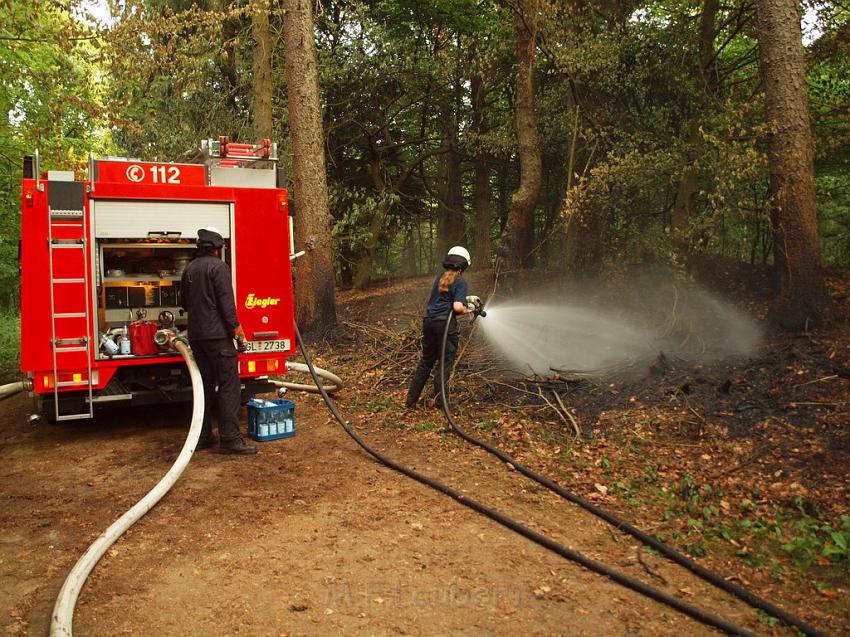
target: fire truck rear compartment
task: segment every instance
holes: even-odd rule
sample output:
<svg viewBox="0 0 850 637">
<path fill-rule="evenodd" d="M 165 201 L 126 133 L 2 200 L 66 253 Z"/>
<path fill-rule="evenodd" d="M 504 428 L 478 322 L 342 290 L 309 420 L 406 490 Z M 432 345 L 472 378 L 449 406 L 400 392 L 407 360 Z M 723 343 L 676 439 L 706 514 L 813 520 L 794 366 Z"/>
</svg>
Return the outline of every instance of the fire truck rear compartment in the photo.
<svg viewBox="0 0 850 637">
<path fill-rule="evenodd" d="M 198 228 L 213 226 L 226 238 L 221 258 L 232 265 L 231 232 L 232 204 L 225 202 L 189 202 L 105 199 L 91 201 L 92 231 L 95 241 L 92 252 L 97 294 L 94 300 L 99 331 L 115 337 L 128 336 L 125 329 L 128 323 L 138 319 L 162 322 L 163 313 L 170 313 L 177 328 L 185 329 L 188 317 L 180 305 L 180 280 L 184 269 L 194 254 L 195 244 L 194 238 Z M 100 350 L 96 357 L 102 359 L 110 353 Z"/>
<path fill-rule="evenodd" d="M 187 328 L 189 314 L 181 307 L 180 282 L 183 270 L 194 255 L 198 228 L 215 227 L 226 240 L 221 256 L 231 270 L 238 317 L 247 337 L 246 352 L 239 355 L 239 370 L 247 396 L 275 389 L 264 377 L 286 372 L 286 358 L 294 353 L 293 306 L 289 253 L 293 252 L 287 191 L 281 188 L 274 149 L 267 144 L 234 158 L 215 140 L 202 145 L 198 164 L 178 164 L 110 158 L 90 161 L 88 181 L 75 181 L 74 172 L 39 171 L 37 159 L 22 183 L 21 298 L 21 370 L 27 377 L 40 411 L 55 421 L 91 418 L 96 407 L 189 401 L 191 384 L 166 339 Z"/>
</svg>

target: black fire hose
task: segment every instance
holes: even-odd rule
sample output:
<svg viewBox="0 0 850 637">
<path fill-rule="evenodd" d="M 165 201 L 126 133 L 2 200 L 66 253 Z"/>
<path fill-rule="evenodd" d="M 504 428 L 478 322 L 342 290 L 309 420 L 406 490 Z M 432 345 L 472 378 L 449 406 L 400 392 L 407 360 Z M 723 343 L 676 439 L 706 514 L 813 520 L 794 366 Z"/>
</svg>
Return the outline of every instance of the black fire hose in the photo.
<svg viewBox="0 0 850 637">
<path fill-rule="evenodd" d="M 442 340 L 440 361 L 441 387 L 440 396 L 444 413 L 452 429 L 466 441 L 482 448 L 528 477 L 564 498 L 574 503 L 658 551 L 673 561 L 686 568 L 705 581 L 736 596 L 753 607 L 759 609 L 784 622 L 795 627 L 809 637 L 826 637 L 826 635 L 795 616 L 788 613 L 770 602 L 698 564 L 686 556 L 622 519 L 592 503 L 523 465 L 505 452 L 469 434 L 458 425 L 451 412 L 445 387 L 447 378 L 444 362 L 448 337 L 453 311 L 449 312 Z"/>
<path fill-rule="evenodd" d="M 303 343 L 300 332 L 296 323 L 295 328 L 297 342 L 306 363 L 324 401 L 334 416 L 348 435 L 365 451 L 382 464 L 452 498 L 460 504 L 464 505 L 563 557 L 585 567 L 643 595 L 669 606 L 704 624 L 716 627 L 729 634 L 755 637 L 754 633 L 714 615 L 700 608 L 680 600 L 640 581 L 629 577 L 621 573 L 566 547 L 539 533 L 431 478 L 398 463 L 370 447 L 351 427 L 338 410 L 334 402 L 324 389 L 321 380 L 315 371 L 310 357 Z"/>
</svg>

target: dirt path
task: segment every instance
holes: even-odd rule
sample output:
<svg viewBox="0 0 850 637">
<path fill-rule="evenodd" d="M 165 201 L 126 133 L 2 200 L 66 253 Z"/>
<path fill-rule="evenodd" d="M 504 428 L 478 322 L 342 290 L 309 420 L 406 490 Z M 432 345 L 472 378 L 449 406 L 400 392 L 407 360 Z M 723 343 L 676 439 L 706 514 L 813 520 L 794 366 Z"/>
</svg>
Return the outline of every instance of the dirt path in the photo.
<svg viewBox="0 0 850 637">
<path fill-rule="evenodd" d="M 713 634 L 710 630 L 569 563 L 438 494 L 376 464 L 328 421 L 317 399 L 304 397 L 298 400 L 298 435 L 293 439 L 264 444 L 256 457 L 234 458 L 199 451 L 173 491 L 108 552 L 82 592 L 74 620 L 77 635 L 406 635 L 516 635 L 656 635 Z M 45 635 L 51 608 L 66 573 L 89 543 L 152 486 L 178 454 L 188 414 L 157 411 L 115 412 L 89 424 L 30 427 L 24 423 L 28 405 L 23 397 L 4 402 L 0 419 L 0 489 L 3 498 L 0 561 L 4 634 Z M 433 437 L 399 432 L 397 436 L 365 425 L 360 431 L 387 453 L 515 516 L 530 527 L 646 580 L 633 544 L 467 447 L 433 443 Z M 753 613 L 644 553 L 645 560 L 671 582 L 668 589 L 756 630 L 764 630 Z"/>
</svg>

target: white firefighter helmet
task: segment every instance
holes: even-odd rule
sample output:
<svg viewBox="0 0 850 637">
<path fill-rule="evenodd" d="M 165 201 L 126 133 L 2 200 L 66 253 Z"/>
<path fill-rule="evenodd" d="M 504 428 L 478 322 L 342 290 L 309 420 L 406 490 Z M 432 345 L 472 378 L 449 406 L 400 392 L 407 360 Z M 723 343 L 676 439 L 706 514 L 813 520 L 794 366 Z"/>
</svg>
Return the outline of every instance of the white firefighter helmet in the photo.
<svg viewBox="0 0 850 637">
<path fill-rule="evenodd" d="M 470 254 L 467 249 L 461 246 L 454 246 L 448 250 L 447 256 L 457 256 L 461 257 L 466 260 L 467 266 L 471 264 L 471 258 Z"/>
</svg>

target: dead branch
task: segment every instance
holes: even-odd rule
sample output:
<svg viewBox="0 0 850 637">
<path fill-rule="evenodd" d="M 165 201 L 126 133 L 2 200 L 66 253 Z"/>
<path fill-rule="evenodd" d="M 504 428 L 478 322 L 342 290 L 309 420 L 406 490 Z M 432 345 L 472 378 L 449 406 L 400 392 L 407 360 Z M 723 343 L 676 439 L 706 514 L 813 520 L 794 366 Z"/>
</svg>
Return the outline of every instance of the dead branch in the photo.
<svg viewBox="0 0 850 637">
<path fill-rule="evenodd" d="M 564 412 L 557 406 L 553 403 L 543 394 L 542 390 L 538 387 L 537 395 L 561 418 L 565 425 L 569 425 L 570 424 Z"/>
<path fill-rule="evenodd" d="M 800 387 L 811 384 L 822 382 L 839 378 L 839 377 L 836 373 L 835 375 L 831 375 L 823 377 L 818 379 L 812 380 L 802 383 L 797 384 L 798 387 Z"/>
<path fill-rule="evenodd" d="M 558 403 L 562 410 L 568 417 L 573 427 L 575 434 L 577 438 L 581 436 L 581 431 L 579 426 L 576 420 L 570 412 L 565 406 L 560 395 L 557 392 L 553 391 L 553 393 L 558 402 Z"/>
</svg>

